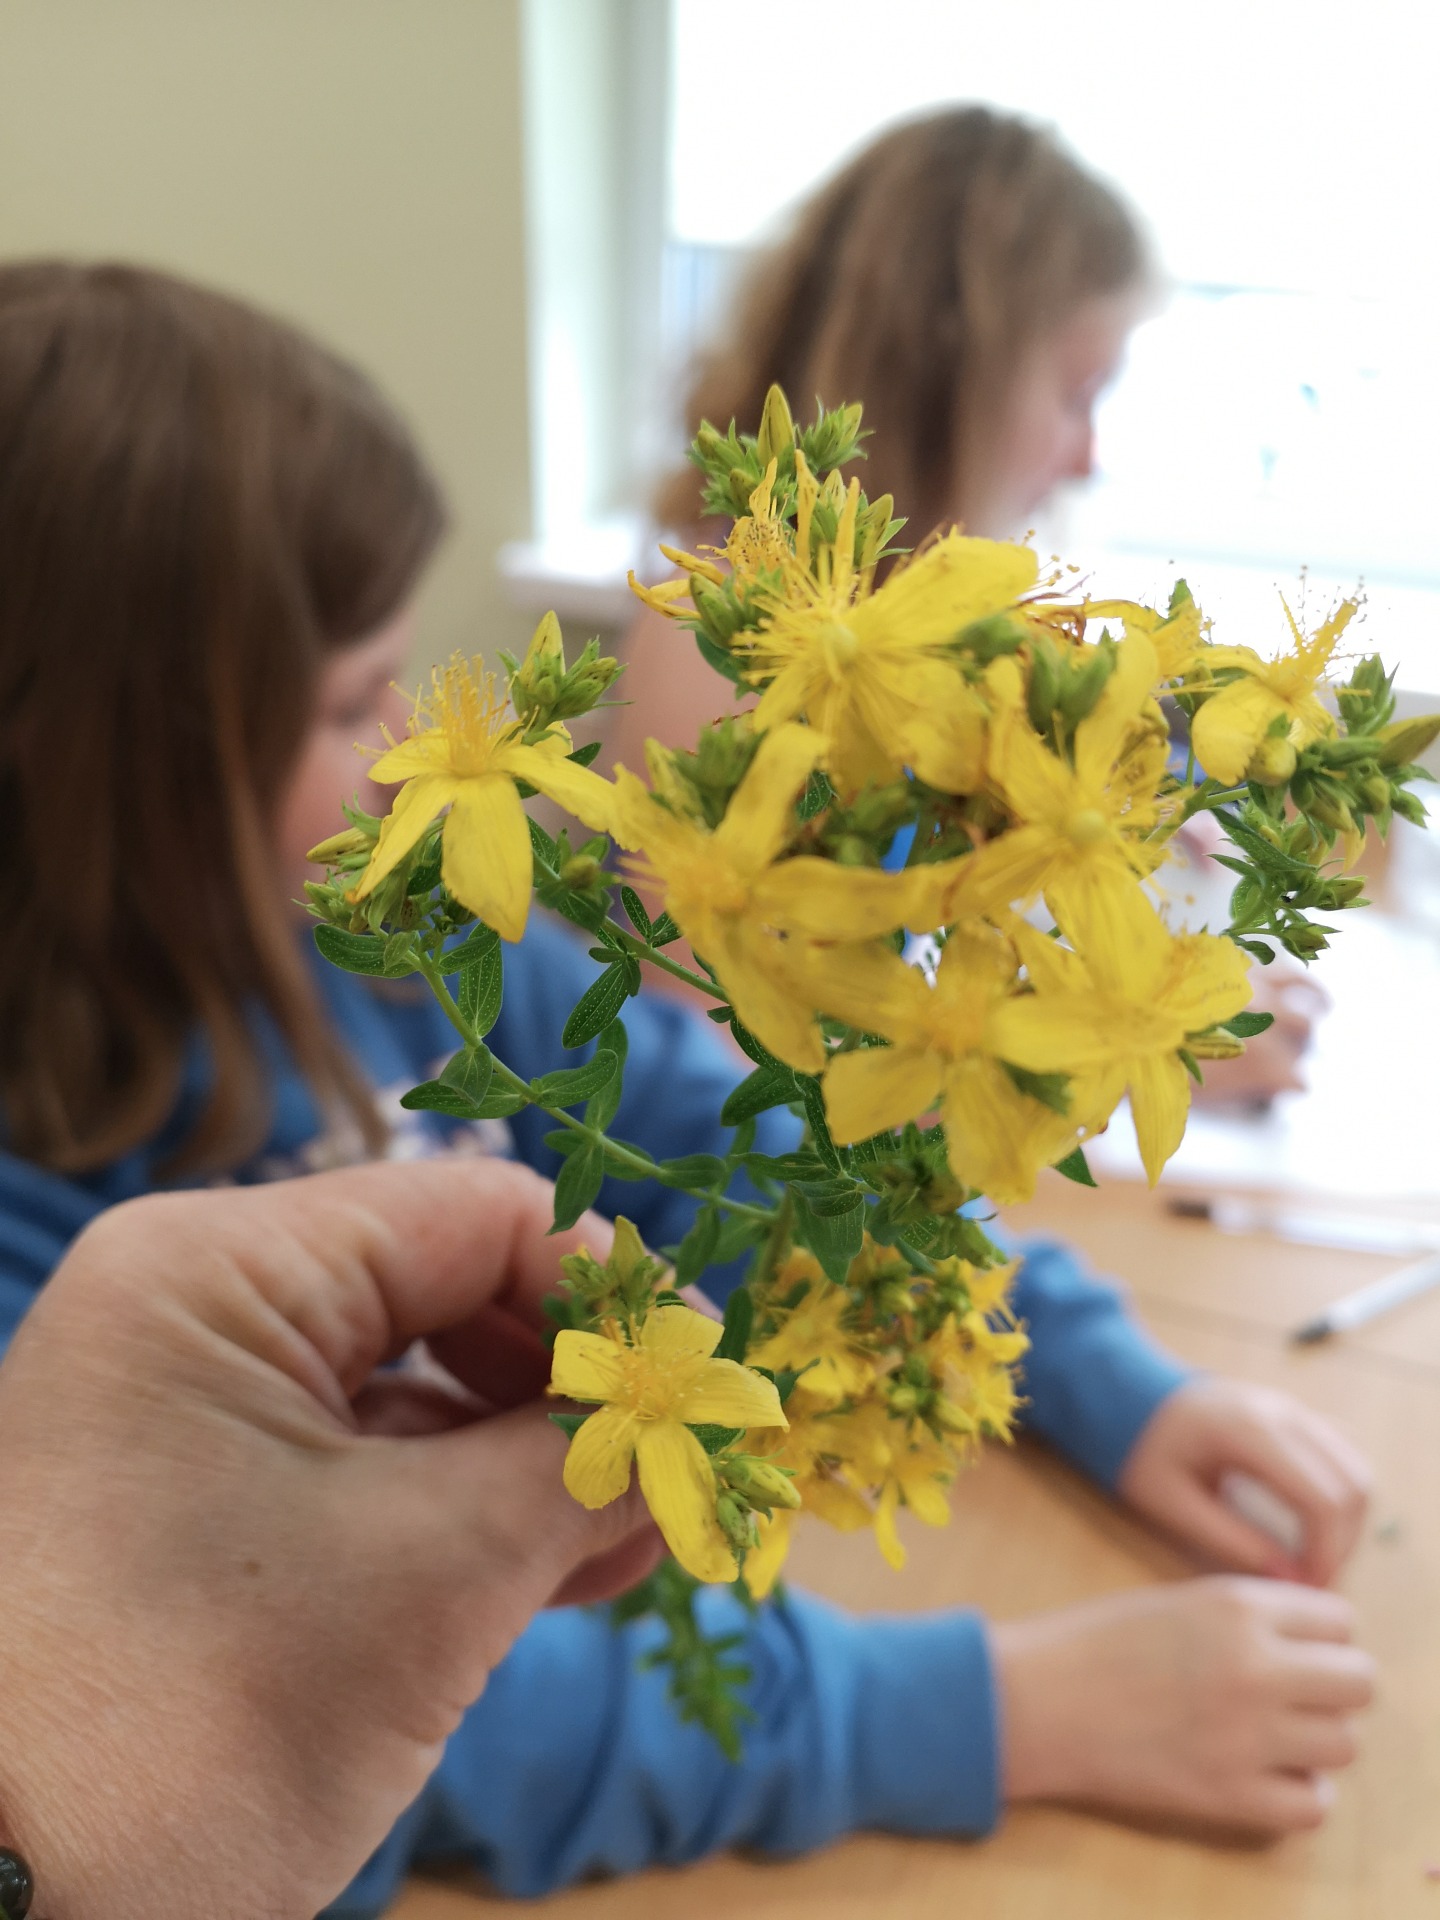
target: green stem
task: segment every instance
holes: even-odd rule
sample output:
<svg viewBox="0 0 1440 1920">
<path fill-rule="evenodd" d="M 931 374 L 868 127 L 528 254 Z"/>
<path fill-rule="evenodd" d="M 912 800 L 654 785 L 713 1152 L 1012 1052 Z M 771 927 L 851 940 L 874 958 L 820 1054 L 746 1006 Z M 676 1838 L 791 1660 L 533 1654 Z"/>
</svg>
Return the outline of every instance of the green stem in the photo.
<svg viewBox="0 0 1440 1920">
<path fill-rule="evenodd" d="M 770 1222 L 773 1210 L 715 1194 L 712 1190 L 693 1187 L 667 1177 L 665 1171 L 652 1160 L 614 1140 L 603 1130 L 579 1119 L 565 1109 L 536 1100 L 532 1085 L 492 1053 L 493 1077 L 506 1090 L 516 1094 L 565 1127 L 603 1146 L 610 1156 L 646 1177 L 741 1216 Z M 449 991 L 435 961 L 417 951 L 416 962 L 443 1012 L 467 1048 L 475 1051 L 484 1043 Z"/>
<path fill-rule="evenodd" d="M 612 935 L 624 951 L 646 961 L 672 976 L 685 982 L 724 1004 L 729 1004 L 729 996 L 709 977 L 674 960 L 638 936 L 608 914 L 602 923 L 604 930 Z M 559 872 L 535 850 L 534 863 L 556 884 L 560 883 Z"/>
</svg>

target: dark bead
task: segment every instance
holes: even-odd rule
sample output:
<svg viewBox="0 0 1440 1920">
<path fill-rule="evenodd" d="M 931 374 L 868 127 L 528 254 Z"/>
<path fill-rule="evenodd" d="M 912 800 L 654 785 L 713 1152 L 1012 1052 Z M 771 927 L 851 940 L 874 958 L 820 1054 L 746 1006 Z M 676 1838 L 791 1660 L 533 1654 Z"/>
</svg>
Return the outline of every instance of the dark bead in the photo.
<svg viewBox="0 0 1440 1920">
<path fill-rule="evenodd" d="M 7 1920 L 23 1920 L 29 1914 L 34 1894 L 34 1882 L 30 1869 L 22 1856 L 12 1850 L 0 1848 L 0 1914 Z"/>
</svg>

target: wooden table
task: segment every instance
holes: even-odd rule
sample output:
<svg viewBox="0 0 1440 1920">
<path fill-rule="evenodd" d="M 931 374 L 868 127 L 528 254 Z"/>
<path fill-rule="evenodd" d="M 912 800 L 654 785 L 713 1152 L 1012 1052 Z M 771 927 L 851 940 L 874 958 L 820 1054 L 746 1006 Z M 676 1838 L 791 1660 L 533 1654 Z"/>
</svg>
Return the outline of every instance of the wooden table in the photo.
<svg viewBox="0 0 1440 1920">
<path fill-rule="evenodd" d="M 1266 1848 L 1214 1847 L 1061 1809 L 1022 1809 L 983 1844 L 858 1837 L 801 1862 L 773 1865 L 733 1857 L 618 1883 L 591 1885 L 528 1910 L 558 1920 L 715 1920 L 742 1912 L 756 1920 L 936 1920 L 960 1913 L 1006 1920 L 1214 1920 L 1399 1920 L 1440 1914 L 1440 1805 L 1440 1292 L 1411 1304 L 1364 1331 L 1320 1348 L 1294 1350 L 1285 1332 L 1325 1302 L 1396 1264 L 1374 1256 L 1300 1248 L 1263 1238 L 1223 1237 L 1205 1225 L 1170 1218 L 1154 1195 L 1121 1186 L 1092 1194 L 1053 1180 L 1015 1224 L 1060 1234 L 1132 1286 L 1139 1313 L 1166 1343 L 1196 1364 L 1288 1388 L 1338 1420 L 1369 1453 L 1378 1473 L 1371 1530 L 1343 1582 L 1361 1612 L 1363 1639 L 1382 1661 L 1382 1698 L 1365 1726 L 1363 1759 L 1342 1778 L 1339 1803 L 1323 1831 Z M 864 1539 L 809 1529 L 793 1562 L 796 1580 L 862 1610 L 972 1603 L 1003 1618 L 1186 1572 L 1183 1558 L 1145 1533 L 1039 1448 L 992 1449 L 957 1492 L 955 1523 L 945 1533 L 909 1528 L 910 1566 L 894 1576 Z M 458 1884 L 416 1883 L 395 1911 L 404 1920 L 472 1920 L 501 1904 Z"/>
</svg>

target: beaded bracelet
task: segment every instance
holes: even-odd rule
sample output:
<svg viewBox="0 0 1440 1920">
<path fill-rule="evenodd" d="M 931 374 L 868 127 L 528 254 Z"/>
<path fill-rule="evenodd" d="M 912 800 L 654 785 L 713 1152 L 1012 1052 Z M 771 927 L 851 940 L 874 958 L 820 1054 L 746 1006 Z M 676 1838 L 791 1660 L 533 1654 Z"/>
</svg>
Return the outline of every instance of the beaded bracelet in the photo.
<svg viewBox="0 0 1440 1920">
<path fill-rule="evenodd" d="M 25 1920 L 30 1913 L 34 1894 L 34 1879 L 28 1864 L 21 1855 L 10 1849 L 0 1848 L 0 1920 Z"/>
</svg>

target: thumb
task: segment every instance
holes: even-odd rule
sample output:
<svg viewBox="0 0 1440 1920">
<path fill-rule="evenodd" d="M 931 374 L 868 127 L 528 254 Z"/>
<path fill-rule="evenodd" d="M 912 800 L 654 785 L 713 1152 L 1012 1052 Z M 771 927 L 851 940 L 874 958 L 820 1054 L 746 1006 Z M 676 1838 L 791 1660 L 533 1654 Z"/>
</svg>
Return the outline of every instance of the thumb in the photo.
<svg viewBox="0 0 1440 1920">
<path fill-rule="evenodd" d="M 443 1579 L 461 1585 L 492 1633 L 508 1646 L 538 1610 L 559 1598 L 567 1604 L 604 1598 L 637 1582 L 660 1556 L 659 1538 L 635 1478 L 621 1498 L 594 1512 L 581 1506 L 563 1486 L 567 1440 L 538 1403 L 531 1403 L 450 1431 L 413 1439 L 371 1439 L 361 1443 L 391 1452 L 387 1507 L 395 1513 L 419 1580 Z"/>
<path fill-rule="evenodd" d="M 1296 1570 L 1292 1559 L 1268 1533 L 1236 1512 L 1221 1496 L 1219 1490 L 1187 1475 L 1180 1475 L 1167 1488 L 1163 1509 L 1155 1510 L 1167 1529 L 1227 1569 L 1269 1578 L 1294 1579 Z"/>
</svg>

